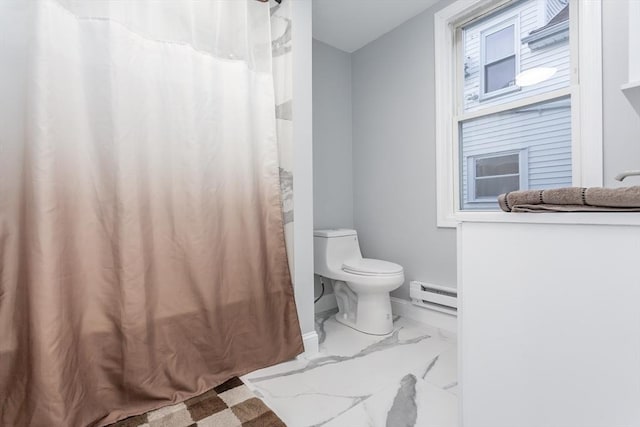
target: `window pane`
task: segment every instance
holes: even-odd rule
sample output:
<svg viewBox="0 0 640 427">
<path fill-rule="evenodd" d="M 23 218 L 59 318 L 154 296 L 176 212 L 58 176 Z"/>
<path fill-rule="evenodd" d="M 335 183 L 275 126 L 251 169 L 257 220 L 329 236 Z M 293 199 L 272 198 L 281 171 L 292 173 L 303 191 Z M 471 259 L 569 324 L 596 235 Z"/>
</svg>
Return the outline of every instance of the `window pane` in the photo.
<svg viewBox="0 0 640 427">
<path fill-rule="evenodd" d="M 497 201 L 477 201 L 482 195 L 492 194 L 499 187 L 501 192 L 505 188 L 501 187 L 508 180 L 512 186 L 513 179 L 507 180 L 502 178 L 496 182 L 489 182 L 479 187 L 475 183 L 491 178 L 484 178 L 499 173 L 518 173 L 526 188 L 539 189 L 568 186 L 572 184 L 571 151 L 571 106 L 569 97 L 558 100 L 536 104 L 518 109 L 472 119 L 462 122 L 459 129 L 460 141 L 460 205 L 463 210 L 498 210 Z M 500 154 L 505 153 L 522 153 L 523 159 L 522 170 L 516 170 L 514 158 Z M 475 160 L 477 179 L 473 176 L 473 171 L 467 172 Z M 500 164 L 499 159 L 507 160 L 508 157 L 512 161 Z"/>
<path fill-rule="evenodd" d="M 484 158 L 476 160 L 476 177 L 482 177 L 511 174 L 519 174 L 519 154 L 513 154 L 505 156 Z"/>
<path fill-rule="evenodd" d="M 485 93 L 489 93 L 501 89 L 506 88 L 515 84 L 515 57 L 513 56 L 492 64 L 485 67 Z"/>
<path fill-rule="evenodd" d="M 500 177 L 481 179 L 476 180 L 476 198 L 484 198 L 488 197 L 495 198 L 500 194 L 506 193 L 512 191 L 519 190 L 519 176 L 514 176 Z"/>
<path fill-rule="evenodd" d="M 488 35 L 485 38 L 485 64 L 494 62 L 498 60 L 514 54 L 514 26 L 510 24 L 510 26 Z"/>
<path fill-rule="evenodd" d="M 555 1 L 518 0 L 462 27 L 459 44 L 462 48 L 459 75 L 463 76 L 461 88 L 457 95 L 462 110 L 455 113 L 462 113 L 481 110 L 490 107 L 516 101 L 569 87 L 571 79 L 570 25 L 566 25 L 569 19 L 569 6 Z M 532 85 L 519 87 L 512 86 L 514 90 L 496 94 L 496 90 L 507 87 L 515 82 L 515 76 L 524 71 L 542 67 L 555 69 L 555 73 L 548 78 Z M 548 15 L 547 7 L 552 3 L 558 3 Z M 514 58 L 501 63 L 505 58 Z M 553 26 L 557 31 L 549 31 Z M 492 92 L 494 96 L 484 96 Z"/>
</svg>

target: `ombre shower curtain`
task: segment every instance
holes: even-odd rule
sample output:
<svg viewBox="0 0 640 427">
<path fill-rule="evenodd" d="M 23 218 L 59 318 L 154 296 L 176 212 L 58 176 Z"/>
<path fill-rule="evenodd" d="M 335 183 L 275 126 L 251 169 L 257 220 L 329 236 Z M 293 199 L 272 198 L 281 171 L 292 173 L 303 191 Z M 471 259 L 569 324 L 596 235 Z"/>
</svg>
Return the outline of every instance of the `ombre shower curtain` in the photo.
<svg viewBox="0 0 640 427">
<path fill-rule="evenodd" d="M 287 221 L 289 193 L 281 196 L 280 189 L 291 189 L 291 155 L 277 142 L 290 134 L 290 107 L 276 100 L 274 91 L 284 89 L 272 72 L 283 64 L 274 55 L 280 39 L 290 51 L 290 31 L 274 23 L 287 6 L 248 0 L 91 0 L 0 1 L 0 332 L 0 426 L 99 426 L 194 396 L 233 376 L 294 357 L 303 351 L 286 253 L 283 220 Z M 272 36 L 271 21 L 281 37 Z"/>
</svg>

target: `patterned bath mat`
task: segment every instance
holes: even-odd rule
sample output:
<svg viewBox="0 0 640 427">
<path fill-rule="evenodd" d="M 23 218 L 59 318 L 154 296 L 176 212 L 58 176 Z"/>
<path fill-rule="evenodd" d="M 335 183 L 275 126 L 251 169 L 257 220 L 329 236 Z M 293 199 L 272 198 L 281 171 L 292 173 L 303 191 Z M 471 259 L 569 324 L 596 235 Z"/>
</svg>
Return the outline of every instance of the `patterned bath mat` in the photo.
<svg viewBox="0 0 640 427">
<path fill-rule="evenodd" d="M 254 395 L 239 378 L 235 377 L 209 391 L 178 404 L 161 408 L 141 415 L 130 417 L 109 426 L 110 427 L 247 427 L 287 427 L 273 411 Z"/>
</svg>

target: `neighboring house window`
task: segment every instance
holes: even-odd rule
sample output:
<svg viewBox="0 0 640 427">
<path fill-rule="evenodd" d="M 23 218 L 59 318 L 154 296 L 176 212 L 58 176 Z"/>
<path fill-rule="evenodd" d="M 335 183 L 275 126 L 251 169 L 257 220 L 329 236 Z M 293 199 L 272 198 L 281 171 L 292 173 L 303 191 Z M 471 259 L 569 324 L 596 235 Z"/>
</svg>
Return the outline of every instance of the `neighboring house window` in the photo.
<svg viewBox="0 0 640 427">
<path fill-rule="evenodd" d="M 519 54 L 519 37 L 517 29 L 517 19 L 513 18 L 496 26 L 492 26 L 480 33 L 481 41 L 481 60 L 482 64 L 481 69 L 482 76 L 481 77 L 482 97 L 499 95 L 508 91 L 516 89 L 515 83 L 515 79 L 519 66 L 518 62 Z"/>
<path fill-rule="evenodd" d="M 472 156 L 468 158 L 468 165 L 469 171 L 468 176 L 469 202 L 474 203 L 493 202 L 495 198 L 495 194 L 499 194 L 511 192 L 527 186 L 528 168 L 526 150 L 521 150 L 517 152 L 513 152 L 478 156 Z"/>
<path fill-rule="evenodd" d="M 438 192 L 438 226 L 453 226 L 465 211 L 498 210 L 497 195 L 511 191 L 571 186 L 602 185 L 602 125 L 601 52 L 600 1 L 582 2 L 571 0 L 541 25 L 539 17 L 546 15 L 548 3 L 537 0 L 504 1 L 480 0 L 459 0 L 436 14 L 436 128 Z M 583 61 L 590 67 L 580 68 Z"/>
</svg>

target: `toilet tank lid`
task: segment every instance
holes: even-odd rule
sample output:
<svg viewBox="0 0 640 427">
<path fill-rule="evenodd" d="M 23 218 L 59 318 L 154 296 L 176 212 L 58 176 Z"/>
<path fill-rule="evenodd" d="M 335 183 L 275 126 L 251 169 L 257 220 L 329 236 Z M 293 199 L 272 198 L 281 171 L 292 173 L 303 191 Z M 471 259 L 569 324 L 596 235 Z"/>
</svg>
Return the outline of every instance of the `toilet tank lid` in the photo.
<svg viewBox="0 0 640 427">
<path fill-rule="evenodd" d="M 317 237 L 326 237 L 324 238 L 336 237 L 353 236 L 357 235 L 356 231 L 352 229 L 345 229 L 339 228 L 337 229 L 322 229 L 314 230 L 314 236 Z"/>
</svg>

